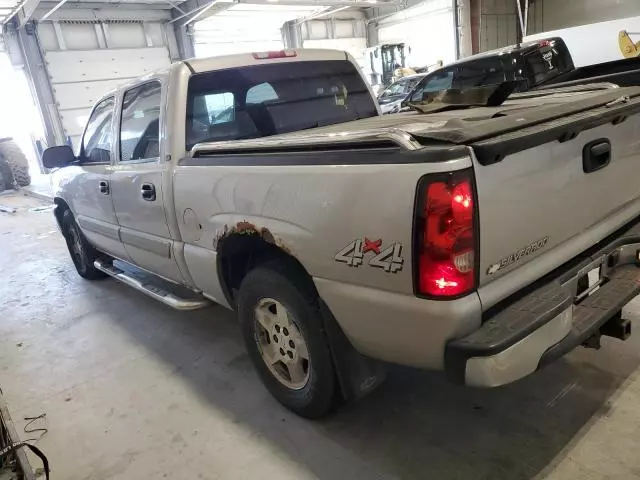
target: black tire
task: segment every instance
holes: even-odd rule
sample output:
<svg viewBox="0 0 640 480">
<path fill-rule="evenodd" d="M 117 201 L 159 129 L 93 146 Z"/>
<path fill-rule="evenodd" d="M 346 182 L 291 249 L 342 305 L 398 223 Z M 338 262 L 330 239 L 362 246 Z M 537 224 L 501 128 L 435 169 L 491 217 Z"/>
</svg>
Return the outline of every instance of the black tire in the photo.
<svg viewBox="0 0 640 480">
<path fill-rule="evenodd" d="M 15 181 L 14 180 L 13 175 L 9 166 L 0 155 L 0 192 L 6 190 L 13 189 L 15 185 Z"/>
<path fill-rule="evenodd" d="M 263 264 L 250 271 L 243 280 L 238 293 L 238 313 L 245 342 L 251 359 L 264 385 L 276 400 L 288 409 L 304 418 L 315 419 L 322 417 L 329 413 L 339 400 L 336 376 L 331 354 L 324 331 L 317 294 L 310 284 L 311 280 L 285 262 Z M 266 298 L 278 301 L 289 311 L 306 343 L 309 355 L 308 380 L 302 388 L 290 389 L 278 380 L 263 360 L 258 343 L 257 323 L 255 310 L 261 300 Z"/>
<path fill-rule="evenodd" d="M 0 154 L 7 162 L 13 174 L 14 179 L 18 186 L 28 186 L 31 182 L 31 178 L 29 172 L 29 167 L 28 160 L 19 146 L 13 141 L 6 141 L 1 143 L 0 144 Z"/>
<path fill-rule="evenodd" d="M 77 271 L 80 276 L 88 280 L 100 280 L 108 277 L 108 275 L 94 267 L 94 261 L 102 256 L 86 239 L 82 233 L 75 220 L 71 211 L 67 209 L 62 215 L 61 228 L 71 257 Z"/>
</svg>

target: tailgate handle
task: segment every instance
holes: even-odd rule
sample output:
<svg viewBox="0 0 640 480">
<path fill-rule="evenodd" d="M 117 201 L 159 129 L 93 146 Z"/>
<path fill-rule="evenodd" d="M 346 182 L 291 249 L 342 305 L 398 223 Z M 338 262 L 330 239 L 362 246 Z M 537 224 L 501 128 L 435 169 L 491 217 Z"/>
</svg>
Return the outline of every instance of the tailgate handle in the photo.
<svg viewBox="0 0 640 480">
<path fill-rule="evenodd" d="M 601 169 L 605 167 L 610 163 L 611 157 L 611 145 L 609 139 L 598 139 L 586 144 L 583 149 L 583 171 L 586 173 L 590 173 Z"/>
</svg>

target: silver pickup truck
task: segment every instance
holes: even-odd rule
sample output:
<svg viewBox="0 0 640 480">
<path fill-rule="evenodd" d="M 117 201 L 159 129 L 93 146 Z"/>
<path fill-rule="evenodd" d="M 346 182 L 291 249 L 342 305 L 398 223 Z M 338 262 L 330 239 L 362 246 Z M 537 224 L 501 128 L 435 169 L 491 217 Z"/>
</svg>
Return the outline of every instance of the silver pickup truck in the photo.
<svg viewBox="0 0 640 480">
<path fill-rule="evenodd" d="M 212 301 L 237 311 L 250 357 L 267 389 L 286 407 L 307 418 L 323 416 L 344 399 L 358 398 L 384 379 L 384 361 L 445 372 L 453 380 L 470 386 L 493 387 L 519 380 L 580 345 L 596 347 L 602 334 L 625 340 L 631 327 L 621 316 L 621 307 L 640 292 L 640 190 L 636 176 L 640 160 L 640 88 L 579 87 L 512 95 L 499 106 L 444 107 L 431 112 L 381 116 L 370 91 L 349 55 L 334 51 L 296 50 L 185 61 L 107 94 L 93 109 L 77 155 L 67 147 L 48 148 L 42 161 L 55 171 L 55 214 L 79 274 L 88 279 L 114 277 L 178 309 L 200 308 Z"/>
</svg>

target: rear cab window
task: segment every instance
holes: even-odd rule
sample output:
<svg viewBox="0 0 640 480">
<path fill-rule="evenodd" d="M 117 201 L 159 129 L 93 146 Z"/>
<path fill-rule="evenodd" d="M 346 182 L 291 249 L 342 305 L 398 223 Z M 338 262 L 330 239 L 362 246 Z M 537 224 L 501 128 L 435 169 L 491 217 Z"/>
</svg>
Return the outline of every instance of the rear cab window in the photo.
<svg viewBox="0 0 640 480">
<path fill-rule="evenodd" d="M 222 141 L 257 138 L 377 116 L 377 109 L 366 85 L 354 65 L 347 60 L 274 63 L 194 74 L 189 80 L 186 122 L 186 149 L 190 150 L 196 143 L 211 141 Z"/>
</svg>

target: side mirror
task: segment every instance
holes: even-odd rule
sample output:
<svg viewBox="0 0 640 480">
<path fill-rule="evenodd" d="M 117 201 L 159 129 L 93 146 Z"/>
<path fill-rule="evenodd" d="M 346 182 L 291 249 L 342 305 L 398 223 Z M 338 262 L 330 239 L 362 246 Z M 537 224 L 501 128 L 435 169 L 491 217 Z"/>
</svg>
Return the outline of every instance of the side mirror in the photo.
<svg viewBox="0 0 640 480">
<path fill-rule="evenodd" d="M 42 160 L 44 167 L 51 169 L 56 168 L 65 167 L 76 160 L 72 149 L 67 144 L 62 146 L 56 146 L 47 148 L 43 153 Z"/>
</svg>

